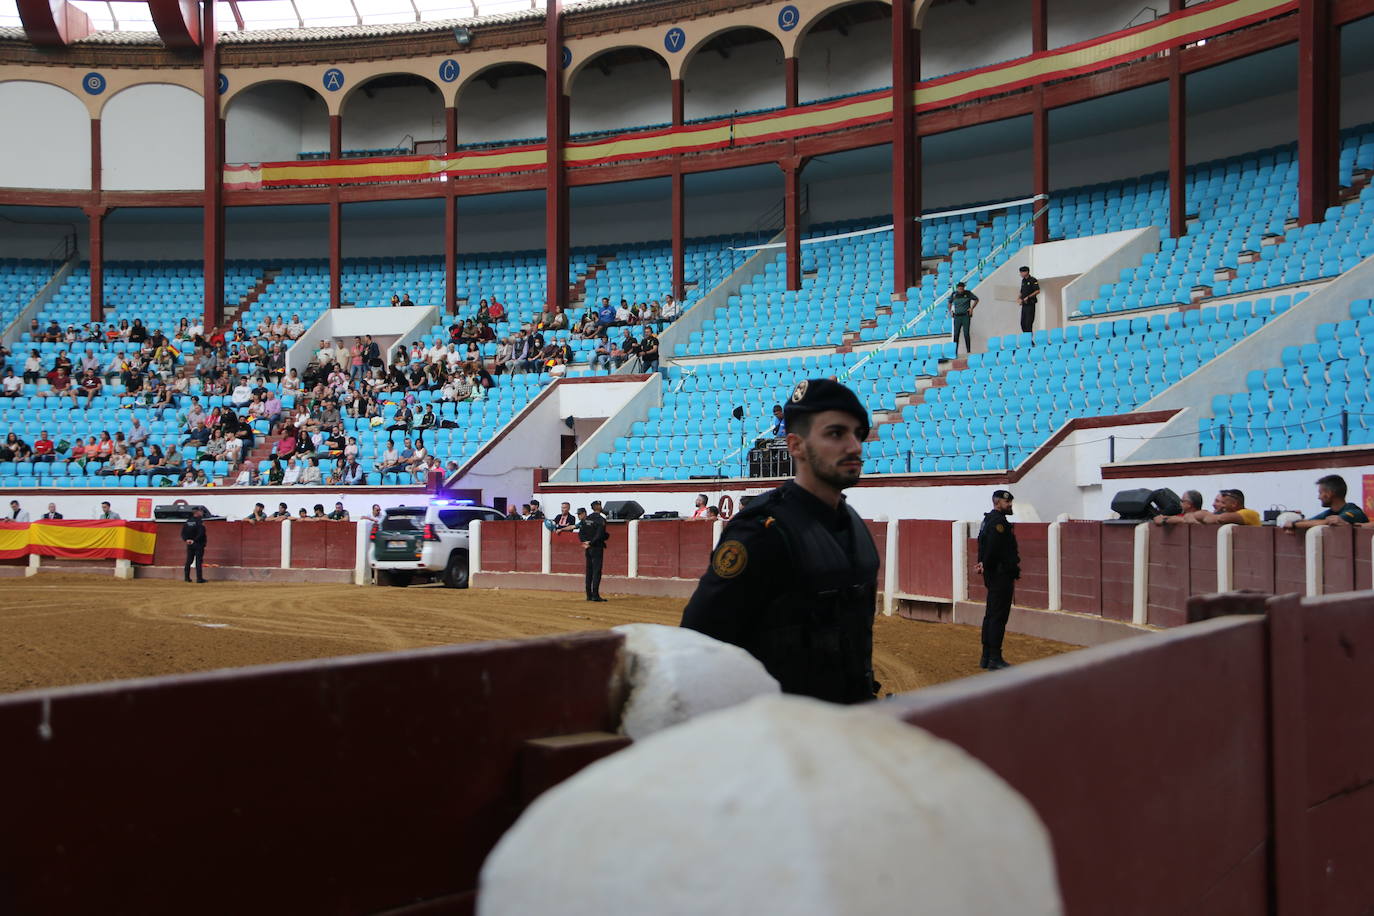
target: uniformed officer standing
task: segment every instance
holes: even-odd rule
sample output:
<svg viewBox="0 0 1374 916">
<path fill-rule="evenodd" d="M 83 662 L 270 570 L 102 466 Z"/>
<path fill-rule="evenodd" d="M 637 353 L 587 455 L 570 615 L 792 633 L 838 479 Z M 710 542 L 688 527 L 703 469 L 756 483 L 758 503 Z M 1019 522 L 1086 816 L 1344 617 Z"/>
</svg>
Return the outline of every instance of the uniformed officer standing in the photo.
<svg viewBox="0 0 1374 916">
<path fill-rule="evenodd" d="M 578 528 L 578 534 L 585 553 L 585 580 L 586 600 L 596 602 L 606 601 L 599 593 L 604 555 L 604 548 L 608 538 L 606 520 L 602 513 L 602 503 L 594 500 L 591 504 L 591 512 Z"/>
<path fill-rule="evenodd" d="M 867 528 L 841 492 L 859 481 L 862 471 L 862 447 L 870 429 L 868 414 L 851 389 L 829 379 L 810 379 L 798 383 L 785 407 L 786 444 L 796 466 L 796 478 L 756 498 L 730 521 L 684 614 L 681 625 L 747 649 L 778 680 L 783 691 L 838 703 L 856 703 L 874 698 L 878 689 L 872 671 L 872 634 L 879 556 Z"/>
<path fill-rule="evenodd" d="M 1023 266 L 1019 268 L 1021 280 L 1019 295 L 1019 300 L 1021 305 L 1020 326 L 1022 332 L 1032 332 L 1036 315 L 1036 307 L 1040 290 L 1040 285 L 1037 279 L 1031 275 L 1029 267 Z"/>
<path fill-rule="evenodd" d="M 203 574 L 203 559 L 207 538 L 202 509 L 198 506 L 192 510 L 192 516 L 185 522 L 180 534 L 186 545 L 186 558 L 184 570 L 185 582 L 191 582 L 190 572 L 193 561 L 196 569 L 196 583 L 206 583 Z"/>
<path fill-rule="evenodd" d="M 1014 594 L 1014 581 L 1020 577 L 1019 552 L 1013 527 L 1007 516 L 1013 515 L 1013 496 L 1008 490 L 998 490 L 993 493 L 993 510 L 985 514 L 978 536 L 978 559 L 975 571 L 982 575 L 987 592 L 985 614 L 982 625 L 982 668 L 993 670 L 1011 667 L 1002 656 L 1002 644 Z"/>
</svg>

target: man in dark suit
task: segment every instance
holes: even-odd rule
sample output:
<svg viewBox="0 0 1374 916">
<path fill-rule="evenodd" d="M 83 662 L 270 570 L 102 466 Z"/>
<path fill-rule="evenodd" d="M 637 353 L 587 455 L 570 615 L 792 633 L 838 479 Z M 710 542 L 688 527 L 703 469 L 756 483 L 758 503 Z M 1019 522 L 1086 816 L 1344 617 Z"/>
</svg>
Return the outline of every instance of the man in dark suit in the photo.
<svg viewBox="0 0 1374 916">
<path fill-rule="evenodd" d="M 198 506 L 193 509 L 191 517 L 185 522 L 180 534 L 186 545 L 186 559 L 184 569 L 185 582 L 191 582 L 190 571 L 193 561 L 196 568 L 196 583 L 206 583 L 203 574 L 203 559 L 206 543 L 206 530 L 204 525 L 202 509 Z"/>
<path fill-rule="evenodd" d="M 585 553 L 586 570 L 585 577 L 586 601 L 602 602 L 606 600 L 600 596 L 599 591 L 604 555 L 604 548 L 608 538 L 606 520 L 602 513 L 602 503 L 598 500 L 591 503 L 591 512 L 577 531 Z"/>
</svg>

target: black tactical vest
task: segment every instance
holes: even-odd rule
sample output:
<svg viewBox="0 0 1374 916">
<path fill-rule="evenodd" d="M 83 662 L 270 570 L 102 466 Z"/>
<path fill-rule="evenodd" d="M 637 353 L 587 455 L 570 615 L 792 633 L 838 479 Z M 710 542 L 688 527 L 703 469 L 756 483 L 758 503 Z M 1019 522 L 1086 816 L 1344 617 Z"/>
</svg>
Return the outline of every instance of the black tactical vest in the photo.
<svg viewBox="0 0 1374 916">
<path fill-rule="evenodd" d="M 787 499 L 784 491 L 776 491 L 759 508 L 775 518 L 774 530 L 782 536 L 789 558 L 781 590 L 762 612 L 754 653 L 785 691 L 838 703 L 854 703 L 873 699 L 872 634 L 879 558 L 870 533 L 856 512 L 846 504 L 852 549 L 847 554 L 838 536 L 794 500 Z"/>
</svg>

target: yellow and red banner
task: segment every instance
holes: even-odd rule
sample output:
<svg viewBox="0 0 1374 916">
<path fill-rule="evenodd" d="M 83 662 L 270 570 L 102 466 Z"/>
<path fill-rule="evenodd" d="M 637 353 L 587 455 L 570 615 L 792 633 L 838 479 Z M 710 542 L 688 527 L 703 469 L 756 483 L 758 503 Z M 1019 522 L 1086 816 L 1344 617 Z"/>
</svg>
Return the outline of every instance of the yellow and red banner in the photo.
<svg viewBox="0 0 1374 916">
<path fill-rule="evenodd" d="M 29 523 L 0 522 L 0 559 L 12 559 L 35 555 L 67 559 L 125 559 L 146 565 L 152 563 L 156 536 L 156 523 L 118 520 L 41 520 Z"/>
<path fill-rule="evenodd" d="M 1297 11 L 1298 0 L 1211 0 L 1128 29 L 1017 59 L 923 81 L 911 91 L 911 103 L 921 113 L 1101 71 L 1173 48 L 1186 46 Z M 603 165 L 815 136 L 883 122 L 892 116 L 892 91 L 885 89 L 826 102 L 674 128 L 634 131 L 567 144 L 562 154 L 569 168 Z M 446 155 L 252 163 L 225 166 L 223 185 L 228 190 L 392 182 L 434 181 L 545 170 L 547 163 L 546 145 L 539 143 L 492 149 L 461 151 Z"/>
</svg>

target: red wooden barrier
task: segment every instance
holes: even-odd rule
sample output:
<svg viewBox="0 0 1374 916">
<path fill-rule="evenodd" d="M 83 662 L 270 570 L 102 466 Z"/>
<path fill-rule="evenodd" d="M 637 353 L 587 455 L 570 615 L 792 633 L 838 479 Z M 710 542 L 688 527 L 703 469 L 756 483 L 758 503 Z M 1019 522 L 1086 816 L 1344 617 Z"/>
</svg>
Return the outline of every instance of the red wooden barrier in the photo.
<svg viewBox="0 0 1374 916">
<path fill-rule="evenodd" d="M 1034 608 L 1046 608 L 1048 604 L 1048 523 L 1014 523 L 1021 563 L 1021 578 L 1015 583 L 1015 603 L 1019 606 Z"/>
<path fill-rule="evenodd" d="M 1111 619 L 1129 621 L 1133 619 L 1133 582 L 1135 525 L 1103 524 L 1101 528 L 1101 574 L 1102 616 Z"/>
<path fill-rule="evenodd" d="M 1357 529 L 1355 536 L 1355 589 L 1360 590 L 1369 590 L 1374 587 L 1374 543 L 1369 530 L 1363 529 Z"/>
<path fill-rule="evenodd" d="M 156 525 L 157 530 L 154 551 L 153 566 L 183 566 L 185 559 L 185 544 L 180 538 L 181 523 L 161 522 Z M 26 559 L 22 562 L 27 563 Z"/>
<path fill-rule="evenodd" d="M 538 573 L 542 571 L 543 537 L 544 528 L 542 522 L 532 521 L 512 522 L 514 526 L 514 569 L 521 572 Z"/>
<path fill-rule="evenodd" d="M 1186 622 L 1186 600 L 1192 592 L 1190 581 L 1190 543 L 1196 526 L 1161 526 L 1149 525 L 1150 535 L 1147 598 L 1147 621 L 1150 625 L 1164 627 L 1181 625 Z M 1215 537 L 1215 527 L 1201 532 Z"/>
<path fill-rule="evenodd" d="M 235 522 L 240 528 L 241 550 L 241 565 L 254 568 L 278 568 L 281 564 L 281 524 L 272 522 L 249 523 L 245 522 Z M 350 542 L 350 561 L 354 548 Z M 348 566 L 353 567 L 351 561 Z"/>
<path fill-rule="evenodd" d="M 886 549 L 888 522 L 884 521 L 873 521 L 865 520 L 865 524 L 873 540 L 879 559 L 879 569 L 877 575 L 877 587 L 879 592 L 883 591 L 885 581 L 886 557 Z"/>
<path fill-rule="evenodd" d="M 976 538 L 968 538 L 965 542 L 967 591 L 969 601 L 982 603 L 986 601 L 987 592 L 982 575 L 975 571 L 978 555 L 977 542 Z"/>
<path fill-rule="evenodd" d="M 516 528 L 525 523 L 518 521 L 504 521 L 484 522 L 481 527 L 481 561 L 483 569 L 491 571 L 516 571 L 515 558 L 515 536 Z"/>
<path fill-rule="evenodd" d="M 1238 526 L 1232 530 L 1232 584 L 1235 589 L 1257 591 L 1269 594 L 1275 593 L 1275 580 L 1274 549 L 1275 529 L 1250 526 Z"/>
<path fill-rule="evenodd" d="M 682 578 L 698 579 L 708 568 L 712 551 L 713 525 L 709 523 L 684 521 L 678 523 L 681 527 L 678 545 L 678 575 Z"/>
<path fill-rule="evenodd" d="M 952 522 L 933 520 L 903 520 L 898 521 L 899 553 L 898 590 L 905 594 L 949 599 L 953 598 L 952 545 Z"/>
<path fill-rule="evenodd" d="M 585 573 L 585 552 L 576 533 L 572 532 L 552 533 L 550 544 L 550 572 L 555 573 L 572 573 L 581 574 Z"/>
<path fill-rule="evenodd" d="M 357 546 L 357 524 L 342 522 L 319 523 L 325 531 L 325 559 L 323 568 L 334 569 L 351 569 L 355 567 Z"/>
<path fill-rule="evenodd" d="M 205 525 L 207 538 L 204 563 L 210 566 L 243 567 L 241 537 L 242 523 L 226 521 L 207 521 Z M 185 560 L 184 541 L 180 560 L 174 565 L 183 565 Z"/>
<path fill-rule="evenodd" d="M 638 569 L 639 575 L 645 577 L 676 578 L 679 574 L 679 547 L 680 535 L 683 525 L 703 525 L 703 522 L 683 522 L 672 520 L 654 520 L 643 522 L 639 525 L 639 546 Z"/>
<path fill-rule="evenodd" d="M 0 879 L 7 913 L 371 913 L 407 909 L 422 901 L 435 912 L 470 912 L 481 861 L 560 761 L 534 757 L 529 740 L 615 730 L 619 711 L 612 684 L 622 637 L 601 632 L 334 659 L 36 692 L 0 698 L 0 745 L 5 748 L 4 831 L 0 833 Z M 235 862 L 236 878 L 224 881 L 225 862 Z"/>
<path fill-rule="evenodd" d="M 1061 563 L 1061 602 L 1064 610 L 1092 614 L 1102 614 L 1102 525 L 1097 522 L 1070 521 L 1060 525 Z"/>
<path fill-rule="evenodd" d="M 338 523 L 324 521 L 292 523 L 290 567 L 297 569 L 319 569 L 328 568 L 327 528 Z"/>
<path fill-rule="evenodd" d="M 1274 544 L 1274 594 L 1306 594 L 1306 569 L 1305 542 L 1306 530 L 1284 530 L 1269 528 Z"/>
<path fill-rule="evenodd" d="M 609 538 L 606 544 L 603 560 L 603 576 L 628 576 L 628 548 L 629 544 L 628 531 L 628 524 L 616 522 L 608 525 L 607 530 Z"/>
<path fill-rule="evenodd" d="M 1322 550 L 1322 594 L 1332 594 L 1354 591 L 1356 574 L 1355 539 L 1357 529 L 1345 526 L 1327 528 L 1323 533 Z"/>
</svg>

